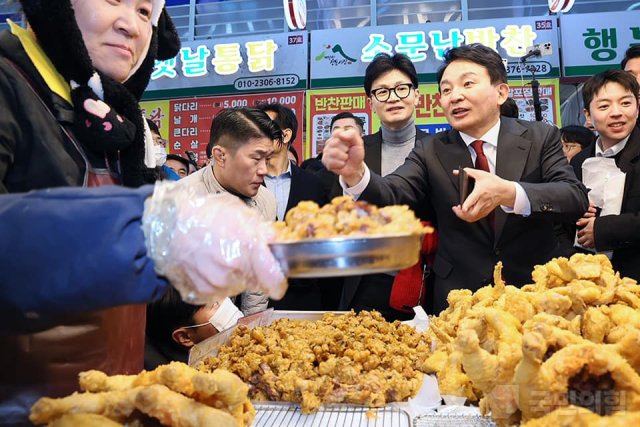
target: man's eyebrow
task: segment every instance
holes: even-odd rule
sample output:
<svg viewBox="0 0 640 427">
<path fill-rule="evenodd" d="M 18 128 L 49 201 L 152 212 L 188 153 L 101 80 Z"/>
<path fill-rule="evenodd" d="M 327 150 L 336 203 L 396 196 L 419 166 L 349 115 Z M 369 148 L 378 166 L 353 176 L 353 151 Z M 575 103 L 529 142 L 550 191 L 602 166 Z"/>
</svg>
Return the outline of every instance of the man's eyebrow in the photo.
<svg viewBox="0 0 640 427">
<path fill-rule="evenodd" d="M 263 155 L 268 155 L 272 154 L 274 150 L 264 150 L 258 149 L 256 150 L 253 151 L 255 152 L 253 153 L 265 156 Z"/>
<path fill-rule="evenodd" d="M 469 71 L 464 73 L 459 77 L 462 78 L 468 77 L 472 75 L 474 76 L 478 76 L 476 75 L 478 74 L 473 71 Z M 442 79 L 444 80 L 441 80 L 440 85 L 447 83 L 449 83 L 450 82 L 446 79 Z"/>
</svg>

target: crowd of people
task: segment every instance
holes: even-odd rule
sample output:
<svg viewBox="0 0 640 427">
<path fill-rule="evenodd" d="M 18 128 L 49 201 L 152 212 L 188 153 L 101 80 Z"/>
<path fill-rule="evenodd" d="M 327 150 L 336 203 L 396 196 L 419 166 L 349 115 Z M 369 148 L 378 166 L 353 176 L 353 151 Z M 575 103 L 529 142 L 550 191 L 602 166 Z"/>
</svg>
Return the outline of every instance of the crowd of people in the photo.
<svg viewBox="0 0 640 427">
<path fill-rule="evenodd" d="M 0 424 L 26 424 L 29 406 L 40 396 L 62 396 L 74 390 L 78 371 L 97 368 L 109 374 L 129 374 L 172 360 L 186 360 L 189 348 L 236 323 L 239 318 L 272 307 L 281 310 L 378 310 L 388 320 L 411 318 L 413 306 L 421 305 L 432 314 L 446 308 L 448 291 L 463 288 L 474 291 L 492 282 L 493 266 L 502 260 L 504 280 L 511 285 L 530 283 L 532 266 L 580 251 L 606 252 L 621 275 L 640 280 L 640 161 L 640 135 L 637 130 L 640 65 L 640 45 L 629 49 L 620 70 L 608 70 L 590 78 L 583 88 L 585 117 L 595 130 L 572 125 L 564 128 L 519 119 L 517 105 L 510 99 L 505 68 L 498 53 L 477 43 L 448 50 L 437 74 L 441 106 L 452 129 L 429 136 L 414 123 L 420 94 L 418 76 L 412 62 L 404 54 L 379 55 L 368 66 L 363 80 L 366 97 L 381 124 L 379 131 L 367 136 L 361 118 L 344 111 L 331 119 L 331 137 L 318 157 L 300 162 L 293 145 L 300 123 L 293 110 L 276 103 L 225 110 L 212 119 L 206 162 L 199 165 L 189 153 L 168 155 L 158 127 L 140 113 L 139 103 L 156 59 L 171 59 L 179 50 L 180 40 L 162 1 L 126 0 L 112 3 L 81 0 L 50 2 L 20 0 L 28 28 L 11 23 L 11 30 L 0 33 L 0 104 L 0 235 L 6 243 L 0 249 L 5 272 L 0 294 L 2 365 L 0 372 Z M 403 271 L 341 278 L 290 280 L 288 287 L 267 245 L 273 238 L 267 223 L 285 219 L 288 211 L 305 199 L 321 205 L 344 193 L 379 205 L 406 204 L 438 232 L 425 236 L 420 263 Z M 470 193 L 461 195 L 459 174 L 465 174 L 472 183 Z M 159 180 L 173 182 L 151 186 Z"/>
</svg>

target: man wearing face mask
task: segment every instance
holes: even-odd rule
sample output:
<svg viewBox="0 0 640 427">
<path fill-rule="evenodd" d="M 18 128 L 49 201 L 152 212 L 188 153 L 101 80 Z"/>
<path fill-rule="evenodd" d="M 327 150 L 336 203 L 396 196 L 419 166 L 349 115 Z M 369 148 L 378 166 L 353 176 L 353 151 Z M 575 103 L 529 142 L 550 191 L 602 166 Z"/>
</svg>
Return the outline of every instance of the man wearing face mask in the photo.
<svg viewBox="0 0 640 427">
<path fill-rule="evenodd" d="M 152 120 L 147 118 L 147 122 L 149 126 L 153 140 L 156 165 L 156 169 L 158 169 L 160 180 L 167 179 L 171 181 L 178 181 L 181 177 L 169 167 L 165 165 L 167 158 L 167 154 L 165 145 L 166 141 L 162 139 L 158 126 Z"/>
<path fill-rule="evenodd" d="M 185 303 L 178 292 L 173 288 L 169 288 L 162 298 L 148 305 L 147 310 L 147 318 L 145 352 L 145 369 L 152 370 L 158 366 L 173 361 L 179 361 L 187 363 L 189 351 L 193 346 L 218 333 L 236 325 L 242 314 L 229 298 L 207 305 L 193 305 Z"/>
</svg>

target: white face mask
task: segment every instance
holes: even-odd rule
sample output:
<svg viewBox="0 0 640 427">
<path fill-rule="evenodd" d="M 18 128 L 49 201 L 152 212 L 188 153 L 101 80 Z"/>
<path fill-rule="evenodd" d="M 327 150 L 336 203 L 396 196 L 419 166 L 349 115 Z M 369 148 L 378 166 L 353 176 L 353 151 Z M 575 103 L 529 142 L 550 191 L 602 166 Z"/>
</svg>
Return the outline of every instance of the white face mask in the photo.
<svg viewBox="0 0 640 427">
<path fill-rule="evenodd" d="M 225 298 L 218 309 L 210 319 L 209 322 L 220 332 L 236 325 L 238 320 L 243 317 L 242 313 L 229 298 Z"/>
<path fill-rule="evenodd" d="M 158 146 L 154 146 L 156 166 L 160 167 L 161 166 L 165 163 L 167 159 L 167 155 L 166 151 L 164 147 L 160 145 L 156 145 Z"/>
</svg>

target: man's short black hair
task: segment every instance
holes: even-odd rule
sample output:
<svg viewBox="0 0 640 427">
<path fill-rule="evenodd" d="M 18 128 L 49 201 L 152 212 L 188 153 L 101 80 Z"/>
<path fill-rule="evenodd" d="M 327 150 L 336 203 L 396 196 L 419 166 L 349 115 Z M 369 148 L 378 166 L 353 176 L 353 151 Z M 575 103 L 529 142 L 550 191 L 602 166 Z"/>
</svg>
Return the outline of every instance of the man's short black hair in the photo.
<svg viewBox="0 0 640 427">
<path fill-rule="evenodd" d="M 632 59 L 639 58 L 640 58 L 640 44 L 637 44 L 630 47 L 626 50 L 625 55 L 621 63 L 621 69 L 624 70 L 628 61 Z"/>
<path fill-rule="evenodd" d="M 593 99 L 602 88 L 609 83 L 616 83 L 621 85 L 626 90 L 635 95 L 634 97 L 637 105 L 638 105 L 638 96 L 640 91 L 640 87 L 635 77 L 631 74 L 625 71 L 617 69 L 608 69 L 589 78 L 582 89 L 583 103 L 586 110 L 590 112 L 590 105 Z"/>
<path fill-rule="evenodd" d="M 574 142 L 580 144 L 583 149 L 594 142 L 596 139 L 596 135 L 589 129 L 583 126 L 573 125 L 569 125 L 571 126 L 566 126 L 560 129 L 561 134 L 561 138 L 563 142 Z"/>
<path fill-rule="evenodd" d="M 175 330 L 183 327 L 195 325 L 194 316 L 205 305 L 192 305 L 183 301 L 178 291 L 174 287 L 169 287 L 163 296 L 159 299 L 151 303 L 147 307 L 147 313 L 146 334 L 158 345 L 164 348 L 180 348 L 181 346 L 173 340 L 172 335 Z"/>
<path fill-rule="evenodd" d="M 167 160 L 176 160 L 182 163 L 187 169 L 187 174 L 189 170 L 190 161 L 187 159 L 179 155 L 175 154 L 168 154 L 167 156 Z"/>
<path fill-rule="evenodd" d="M 158 127 L 154 121 L 148 118 L 146 118 L 148 124 L 151 132 L 155 132 L 156 134 L 160 135 L 160 132 Z"/>
<path fill-rule="evenodd" d="M 333 126 L 336 121 L 342 119 L 353 119 L 355 122 L 360 128 L 361 133 L 365 132 L 364 131 L 364 124 L 363 120 L 359 117 L 350 112 L 341 112 L 332 117 L 330 124 L 330 130 L 333 130 Z"/>
<path fill-rule="evenodd" d="M 228 149 L 234 155 L 239 148 L 247 143 L 253 138 L 267 138 L 273 140 L 282 140 L 282 132 L 276 123 L 263 111 L 257 108 L 251 107 L 244 107 L 224 110 L 214 117 L 211 127 L 210 136 L 210 143 L 212 146 L 219 145 Z"/>
<path fill-rule="evenodd" d="M 507 98 L 507 100 L 502 104 L 500 112 L 501 116 L 504 116 L 514 118 L 519 118 L 519 109 L 516 102 L 511 98 Z"/>
<path fill-rule="evenodd" d="M 257 108 L 265 112 L 269 111 L 274 112 L 276 115 L 275 121 L 281 130 L 290 129 L 291 131 L 291 137 L 288 143 L 289 147 L 293 143 L 297 135 L 298 125 L 298 121 L 293 110 L 278 103 L 267 103 L 263 104 L 259 104 Z"/>
<path fill-rule="evenodd" d="M 492 49 L 479 43 L 469 44 L 446 50 L 443 56 L 443 63 L 437 71 L 437 80 L 439 87 L 446 68 L 453 62 L 457 60 L 464 60 L 472 62 L 485 68 L 489 75 L 491 84 L 495 85 L 503 83 L 507 84 L 507 75 L 505 67 L 499 54 Z"/>
<path fill-rule="evenodd" d="M 414 88 L 418 88 L 419 82 L 416 70 L 412 61 L 405 54 L 397 53 L 392 56 L 386 53 L 379 53 L 367 67 L 364 78 L 364 87 L 367 97 L 371 97 L 371 90 L 373 82 L 381 76 L 393 70 L 397 70 L 408 76 Z"/>
</svg>

